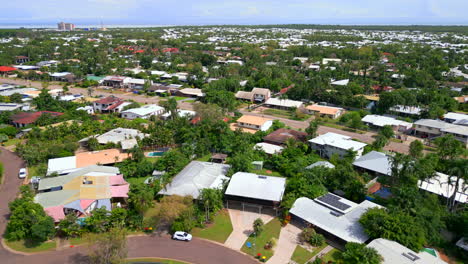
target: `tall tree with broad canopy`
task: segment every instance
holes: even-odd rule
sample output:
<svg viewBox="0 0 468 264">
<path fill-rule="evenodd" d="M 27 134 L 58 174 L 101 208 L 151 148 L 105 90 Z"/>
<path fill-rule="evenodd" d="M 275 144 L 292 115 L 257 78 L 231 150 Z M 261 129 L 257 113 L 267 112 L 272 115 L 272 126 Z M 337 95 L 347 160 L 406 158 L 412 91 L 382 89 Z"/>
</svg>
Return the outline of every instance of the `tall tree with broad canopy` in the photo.
<svg viewBox="0 0 468 264">
<path fill-rule="evenodd" d="M 383 259 L 374 248 L 370 248 L 363 244 L 352 242 L 348 242 L 345 247 L 345 251 L 342 253 L 342 257 L 345 263 L 350 264 L 381 264 Z"/>
</svg>

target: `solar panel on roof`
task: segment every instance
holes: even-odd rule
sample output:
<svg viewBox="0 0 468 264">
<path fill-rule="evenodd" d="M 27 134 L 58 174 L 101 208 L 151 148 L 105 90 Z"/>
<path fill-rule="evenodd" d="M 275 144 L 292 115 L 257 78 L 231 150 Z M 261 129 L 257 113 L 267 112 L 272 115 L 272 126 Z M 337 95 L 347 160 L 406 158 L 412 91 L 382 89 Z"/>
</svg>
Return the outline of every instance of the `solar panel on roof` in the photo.
<svg viewBox="0 0 468 264">
<path fill-rule="evenodd" d="M 330 206 L 338 209 L 342 211 L 344 211 L 351 207 L 350 205 L 344 203 L 339 201 L 341 199 L 340 197 L 329 194 L 325 194 L 327 195 L 322 196 L 316 199 Z"/>
</svg>

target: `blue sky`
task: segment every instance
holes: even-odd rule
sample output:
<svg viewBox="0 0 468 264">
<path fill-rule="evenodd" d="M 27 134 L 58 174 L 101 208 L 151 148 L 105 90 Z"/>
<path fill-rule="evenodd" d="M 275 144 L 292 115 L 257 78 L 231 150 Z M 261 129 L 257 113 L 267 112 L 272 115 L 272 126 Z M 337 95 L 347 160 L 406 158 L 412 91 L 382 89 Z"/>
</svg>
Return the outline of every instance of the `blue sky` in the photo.
<svg viewBox="0 0 468 264">
<path fill-rule="evenodd" d="M 459 24 L 468 25 L 468 0 L 269 0 L 239 0 L 235 1 L 209 0 L 180 0 L 176 1 L 164 0 L 16 0 L 12 1 L 2 1 L 0 8 L 1 13 L 0 24 L 21 24 L 25 23 L 36 24 L 55 23 L 61 20 L 78 24 L 98 24 L 102 18 L 104 24 L 158 24 L 162 25 L 217 24 L 275 24 L 298 23 L 325 24 Z"/>
</svg>

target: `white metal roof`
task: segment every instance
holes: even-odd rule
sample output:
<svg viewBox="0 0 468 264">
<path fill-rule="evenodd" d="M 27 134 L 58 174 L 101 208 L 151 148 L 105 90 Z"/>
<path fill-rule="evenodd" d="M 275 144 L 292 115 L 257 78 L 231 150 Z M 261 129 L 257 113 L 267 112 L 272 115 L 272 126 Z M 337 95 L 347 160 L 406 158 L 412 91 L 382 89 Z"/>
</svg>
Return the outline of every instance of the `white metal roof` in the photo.
<svg viewBox="0 0 468 264">
<path fill-rule="evenodd" d="M 351 137 L 335 133 L 329 132 L 327 133 L 319 136 L 313 139 L 309 140 L 309 142 L 320 145 L 327 145 L 335 147 L 340 149 L 344 149 L 348 150 L 350 149 L 355 151 L 360 150 L 360 149 L 365 147 L 367 144 L 352 140 Z"/>
<path fill-rule="evenodd" d="M 149 105 L 145 105 L 141 107 L 137 108 L 129 109 L 121 112 L 124 113 L 132 113 L 139 116 L 145 116 L 157 113 L 161 111 L 164 111 L 164 108 L 155 104 L 151 104 Z"/>
<path fill-rule="evenodd" d="M 447 128 L 455 126 L 455 125 L 439 120 L 431 119 L 420 119 L 413 124 L 417 125 L 421 125 L 422 126 L 434 128 L 441 129 Z"/>
<path fill-rule="evenodd" d="M 319 161 L 317 162 L 316 162 L 306 167 L 306 169 L 311 169 L 315 167 L 321 166 L 327 168 L 334 169 L 335 167 L 336 166 L 331 163 L 327 161 Z"/>
<path fill-rule="evenodd" d="M 291 208 L 290 213 L 318 227 L 323 230 L 336 236 L 348 242 L 364 243 L 369 238 L 362 226 L 359 222 L 359 218 L 369 209 L 375 207 L 381 207 L 381 206 L 366 200 L 359 204 L 356 204 L 344 214 L 338 212 L 315 201 L 305 197 L 301 197 L 296 200 Z M 341 197 L 341 200 L 349 202 L 349 204 L 354 204 L 351 202 Z M 331 213 L 335 211 L 335 215 Z"/>
<path fill-rule="evenodd" d="M 48 160 L 48 165 L 47 174 L 49 174 L 55 172 L 59 173 L 64 172 L 72 171 L 76 169 L 76 156 L 70 156 L 68 157 L 56 158 Z"/>
<path fill-rule="evenodd" d="M 435 177 L 431 179 L 424 181 L 418 181 L 419 188 L 435 194 L 443 196 L 447 198 L 452 196 L 454 192 L 455 188 L 453 182 L 457 179 L 454 177 L 450 178 L 448 175 L 441 173 L 437 172 Z M 465 183 L 462 178 L 459 183 L 459 187 L 455 199 L 459 202 L 464 203 L 468 203 L 468 191 L 464 190 L 466 189 Z M 452 184 L 449 183 L 452 182 Z"/>
<path fill-rule="evenodd" d="M 445 118 L 447 119 L 460 120 L 468 119 L 468 115 L 459 113 L 449 112 L 445 114 L 444 117 Z"/>
<path fill-rule="evenodd" d="M 408 129 L 412 127 L 412 123 L 407 122 L 395 119 L 395 118 L 377 115 L 366 115 L 362 120 L 363 122 L 372 124 L 375 126 L 382 127 L 386 125 L 395 126 L 402 126 L 407 128 Z"/>
<path fill-rule="evenodd" d="M 100 144 L 114 143 L 116 144 L 127 139 L 129 139 L 138 137 L 141 139 L 147 136 L 147 134 L 142 133 L 139 131 L 135 129 L 120 128 L 116 128 L 103 134 L 99 136 L 97 136 L 97 139 Z"/>
<path fill-rule="evenodd" d="M 266 154 L 270 154 L 271 155 L 281 153 L 284 148 L 280 146 L 275 145 L 263 142 L 259 143 L 257 143 L 254 148 L 258 148 L 265 152 Z"/>
<path fill-rule="evenodd" d="M 232 176 L 229 184 L 225 194 L 228 195 L 243 197 L 257 199 L 270 201 L 279 202 L 281 201 L 283 196 L 286 185 L 286 178 L 269 176 L 259 175 L 252 173 L 241 172 L 237 172 Z"/>
<path fill-rule="evenodd" d="M 379 239 L 375 239 L 368 244 L 367 247 L 376 249 L 383 258 L 382 264 L 396 264 L 394 263 L 403 264 L 445 264 L 447 263 L 438 258 L 424 251 L 417 253 L 394 241 L 389 240 L 381 238 L 377 238 Z M 410 256 L 413 255 L 417 257 L 414 261 L 404 255 Z"/>
<path fill-rule="evenodd" d="M 173 178 L 172 182 L 159 192 L 159 194 L 170 195 L 191 196 L 196 200 L 199 196 L 201 190 L 207 188 L 219 188 L 223 180 L 226 180 L 230 179 L 225 176 L 231 165 L 207 162 L 193 161 L 188 165 L 178 174 Z"/>
<path fill-rule="evenodd" d="M 303 104 L 302 102 L 293 100 L 285 99 L 273 98 L 269 98 L 265 103 L 265 104 L 270 105 L 285 107 L 294 107 L 298 108 L 302 106 Z"/>
<path fill-rule="evenodd" d="M 331 84 L 334 85 L 344 86 L 348 85 L 349 81 L 349 79 L 343 79 L 345 80 L 332 81 Z"/>
</svg>

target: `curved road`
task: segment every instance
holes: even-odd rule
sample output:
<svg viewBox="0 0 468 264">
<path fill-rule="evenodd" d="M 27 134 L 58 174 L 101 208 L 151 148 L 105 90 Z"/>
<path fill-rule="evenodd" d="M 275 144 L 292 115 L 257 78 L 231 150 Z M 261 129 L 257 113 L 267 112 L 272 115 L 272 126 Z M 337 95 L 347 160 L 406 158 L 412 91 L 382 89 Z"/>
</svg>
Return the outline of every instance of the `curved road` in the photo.
<svg viewBox="0 0 468 264">
<path fill-rule="evenodd" d="M 167 258 L 176 259 L 196 264 L 253 264 L 258 263 L 254 259 L 241 253 L 218 244 L 195 238 L 189 243 L 171 240 L 169 236 L 148 236 L 130 237 L 128 240 L 128 258 L 146 257 Z M 5 149 L 1 148 L 0 159 L 4 166 L 4 182 L 0 186 L 0 233 L 3 234 L 5 230 L 9 212 L 8 207 L 8 203 L 15 199 L 22 182 L 17 176 L 20 167 L 24 167 L 24 162 L 15 154 Z M 85 246 L 56 251 L 52 251 L 30 255 L 21 255 L 12 253 L 0 246 L 0 263 L 5 264 L 31 263 L 38 264 L 63 264 L 88 263 L 86 258 L 87 250 Z"/>
</svg>

